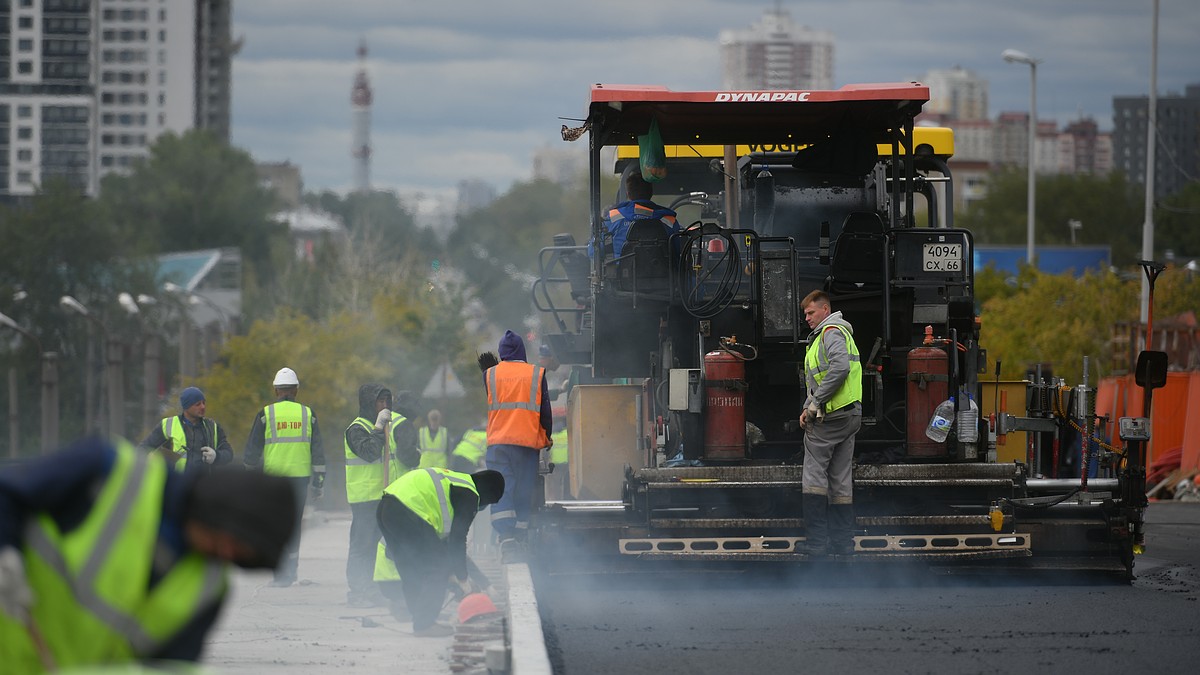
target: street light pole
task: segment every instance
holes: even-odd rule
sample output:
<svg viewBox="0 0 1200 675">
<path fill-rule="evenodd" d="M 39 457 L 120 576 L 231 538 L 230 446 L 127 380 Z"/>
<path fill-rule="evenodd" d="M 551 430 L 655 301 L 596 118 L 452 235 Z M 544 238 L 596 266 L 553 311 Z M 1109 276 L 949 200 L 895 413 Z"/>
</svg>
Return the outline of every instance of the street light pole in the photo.
<svg viewBox="0 0 1200 675">
<path fill-rule="evenodd" d="M 1035 263 L 1035 250 L 1034 246 L 1035 224 L 1036 162 L 1037 107 L 1036 102 L 1036 67 L 1041 61 L 1015 49 L 1007 49 L 1002 54 L 1002 58 L 1008 63 L 1022 63 L 1030 66 L 1030 103 L 1028 137 L 1027 234 L 1027 264 L 1032 267 Z"/>
<path fill-rule="evenodd" d="M 105 379 L 107 386 L 107 398 L 108 420 L 106 432 L 111 435 L 121 437 L 125 435 L 124 414 L 123 360 L 123 347 L 116 336 L 111 335 L 104 324 L 97 318 L 81 303 L 70 295 L 60 297 L 60 305 L 80 314 L 100 329 L 105 341 Z"/>
<path fill-rule="evenodd" d="M 57 353 L 44 351 L 42 344 L 34 334 L 21 327 L 18 323 L 6 315 L 0 313 L 0 324 L 17 332 L 35 345 L 41 358 L 41 449 L 43 454 L 49 454 L 58 446 L 59 410 L 57 359 Z M 10 456 L 16 457 L 16 446 L 10 448 Z"/>
</svg>

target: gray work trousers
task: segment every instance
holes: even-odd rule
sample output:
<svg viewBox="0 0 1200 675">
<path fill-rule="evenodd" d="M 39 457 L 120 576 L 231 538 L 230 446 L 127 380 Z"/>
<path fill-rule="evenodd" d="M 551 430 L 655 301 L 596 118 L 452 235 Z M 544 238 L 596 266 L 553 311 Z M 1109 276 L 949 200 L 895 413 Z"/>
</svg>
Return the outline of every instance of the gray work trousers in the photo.
<svg viewBox="0 0 1200 675">
<path fill-rule="evenodd" d="M 855 406 L 852 412 L 840 411 L 808 425 L 805 430 L 804 442 L 805 450 L 802 479 L 804 494 L 827 495 L 830 504 L 853 504 L 853 461 L 854 439 L 861 425 L 861 410 Z"/>
</svg>

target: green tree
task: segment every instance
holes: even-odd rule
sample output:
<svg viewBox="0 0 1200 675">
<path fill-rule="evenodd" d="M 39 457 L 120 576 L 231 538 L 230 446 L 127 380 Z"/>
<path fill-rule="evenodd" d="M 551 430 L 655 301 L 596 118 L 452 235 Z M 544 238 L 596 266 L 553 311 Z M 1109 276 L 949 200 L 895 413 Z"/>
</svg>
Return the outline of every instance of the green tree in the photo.
<svg viewBox="0 0 1200 675">
<path fill-rule="evenodd" d="M 1084 225 L 1076 234 L 1075 244 L 1111 245 L 1113 263 L 1119 267 L 1135 263 L 1139 258 L 1143 204 L 1141 186 L 1128 182 L 1120 172 L 1114 172 L 1104 176 L 1085 174 L 1060 174 L 1037 177 L 1035 245 L 1068 245 L 1072 242 L 1069 221 L 1076 220 Z M 1003 169 L 990 173 L 986 197 L 965 212 L 955 216 L 957 226 L 972 230 L 978 243 L 986 245 L 1019 245 L 1027 242 L 1027 179 L 1023 169 Z"/>
<path fill-rule="evenodd" d="M 1200 180 L 1189 183 L 1182 191 L 1163 200 L 1157 207 L 1155 214 L 1155 248 L 1160 251 L 1170 249 L 1180 258 L 1200 258 Z"/>
<path fill-rule="evenodd" d="M 589 238 L 588 197 L 582 187 L 566 188 L 552 181 L 536 180 L 528 183 L 519 183 L 488 207 L 461 216 L 447 240 L 447 256 L 476 288 L 492 322 L 509 328 L 520 329 L 531 313 L 530 286 L 535 276 L 538 251 L 553 244 L 553 236 L 558 233 L 571 233 L 581 245 Z"/>
<path fill-rule="evenodd" d="M 1052 363 L 1055 374 L 1079 383 L 1082 373 L 1082 356 L 1090 356 L 1091 377 L 1108 375 L 1110 348 L 1109 342 L 1113 323 L 1138 320 L 1138 286 L 1135 282 L 1109 272 L 1089 273 L 1077 278 L 1069 274 L 1048 275 L 1024 266 L 1018 277 L 1016 291 L 1010 295 L 993 297 L 984 304 L 982 313 L 981 343 L 987 347 L 989 356 L 1002 362 L 1002 378 L 1013 379 L 1024 377 L 1027 368 L 1036 363 Z"/>
<path fill-rule="evenodd" d="M 84 377 L 89 368 L 99 371 L 102 342 L 98 334 L 92 335 L 93 361 L 87 362 L 89 335 L 95 332 L 83 317 L 65 310 L 58 304 L 61 297 L 69 294 L 83 303 L 117 338 L 128 342 L 132 338 L 123 312 L 117 306 L 117 295 L 123 291 L 135 293 L 150 288 L 151 266 L 127 257 L 128 243 L 111 224 L 98 217 L 94 202 L 80 195 L 77 189 L 59 181 L 50 181 L 22 206 L 0 207 L 0 241 L 4 242 L 5 265 L 0 266 L 0 310 L 35 335 L 45 350 L 59 353 L 61 423 L 60 438 L 69 439 L 84 433 Z M 17 349 L 4 351 L 8 363 L 18 368 L 21 410 L 25 423 L 25 450 L 38 446 L 33 434 L 39 414 L 40 362 L 35 345 L 24 340 L 14 343 Z M 8 329 L 2 329 L 5 343 L 12 334 Z M 7 404 L 8 390 L 0 394 Z"/>
<path fill-rule="evenodd" d="M 225 247 L 240 248 L 245 268 L 256 274 L 259 283 L 263 285 L 274 275 L 269 265 L 272 242 L 286 237 L 286 228 L 271 217 L 275 207 L 275 197 L 259 184 L 254 162 L 248 153 L 223 143 L 209 132 L 192 129 L 181 136 L 170 133 L 162 135 L 150 146 L 148 157 L 135 161 L 128 175 L 110 174 L 102 181 L 99 205 L 104 218 L 133 244 L 135 251 L 146 254 Z"/>
</svg>

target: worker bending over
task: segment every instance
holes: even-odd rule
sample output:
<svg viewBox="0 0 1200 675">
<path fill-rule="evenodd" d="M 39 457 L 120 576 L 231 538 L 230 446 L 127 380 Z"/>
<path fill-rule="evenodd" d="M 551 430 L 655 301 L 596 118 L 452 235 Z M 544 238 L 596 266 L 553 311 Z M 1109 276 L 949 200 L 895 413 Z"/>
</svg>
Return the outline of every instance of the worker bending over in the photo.
<svg viewBox="0 0 1200 675">
<path fill-rule="evenodd" d="M 0 650 L 3 672 L 27 673 L 154 660 L 198 661 L 227 591 L 226 562 L 250 568 L 274 568 L 293 530 L 295 511 L 288 481 L 278 477 L 229 469 L 180 473 L 171 470 L 160 454 L 139 452 L 122 439 L 116 444 L 95 436 L 75 443 L 66 450 L 0 471 Z"/>
<path fill-rule="evenodd" d="M 386 551 L 399 573 L 407 607 L 412 617 L 414 634 L 421 637 L 447 636 L 453 633 L 453 627 L 435 622 L 446 598 L 449 582 L 459 586 L 463 595 L 478 590 L 468 575 L 466 543 L 469 530 L 477 512 L 487 505 L 496 503 L 504 493 L 504 478 L 496 471 L 484 470 L 471 475 L 438 468 L 410 470 L 386 488 L 378 507 L 378 523 L 386 543 Z"/>
</svg>

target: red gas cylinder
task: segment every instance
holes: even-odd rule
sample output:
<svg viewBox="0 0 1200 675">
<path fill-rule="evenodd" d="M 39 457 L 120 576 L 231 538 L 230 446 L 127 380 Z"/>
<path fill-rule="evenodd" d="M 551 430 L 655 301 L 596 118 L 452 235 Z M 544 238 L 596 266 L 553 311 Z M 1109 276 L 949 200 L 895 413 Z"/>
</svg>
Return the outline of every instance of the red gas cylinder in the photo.
<svg viewBox="0 0 1200 675">
<path fill-rule="evenodd" d="M 745 415 L 745 396 L 746 388 L 744 359 L 725 351 L 712 351 L 704 356 L 705 394 L 705 437 L 703 458 L 715 460 L 745 459 L 746 454 Z"/>
<path fill-rule="evenodd" d="M 948 445 L 944 442 L 936 442 L 925 435 L 926 428 L 937 406 L 949 397 L 949 357 L 945 350 L 935 345 L 931 325 L 925 328 L 925 338 L 922 346 L 912 349 L 907 355 L 907 389 L 906 398 L 907 420 L 907 454 L 911 457 L 939 457 L 948 455 Z"/>
</svg>

